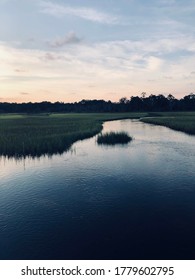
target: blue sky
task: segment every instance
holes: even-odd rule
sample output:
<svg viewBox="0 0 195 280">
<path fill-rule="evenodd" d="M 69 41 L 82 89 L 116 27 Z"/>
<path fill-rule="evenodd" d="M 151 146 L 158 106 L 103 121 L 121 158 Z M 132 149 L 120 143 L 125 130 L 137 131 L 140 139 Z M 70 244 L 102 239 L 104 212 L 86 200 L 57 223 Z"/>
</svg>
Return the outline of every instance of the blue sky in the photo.
<svg viewBox="0 0 195 280">
<path fill-rule="evenodd" d="M 101 99 L 117 101 L 123 96 L 129 97 L 133 95 L 140 95 L 143 91 L 148 94 L 172 94 L 178 98 L 195 91 L 195 1 L 189 0 L 119 0 L 94 0 L 57 0 L 53 1 L 39 0 L 0 0 L 0 102 L 11 101 L 17 102 L 40 101 L 44 100 L 69 102 L 85 99 Z"/>
</svg>

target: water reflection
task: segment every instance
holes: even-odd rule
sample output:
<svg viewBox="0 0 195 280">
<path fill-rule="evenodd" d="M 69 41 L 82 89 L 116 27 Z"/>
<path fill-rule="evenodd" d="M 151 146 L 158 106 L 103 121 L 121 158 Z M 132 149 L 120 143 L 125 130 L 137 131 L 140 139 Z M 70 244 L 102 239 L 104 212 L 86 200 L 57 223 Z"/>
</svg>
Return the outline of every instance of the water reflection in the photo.
<svg viewBox="0 0 195 280">
<path fill-rule="evenodd" d="M 22 160 L 1 159 L 0 180 L 1 184 L 0 193 L 0 258 L 5 259 L 129 259 L 195 259 L 195 245 L 194 240 L 195 228 L 195 173 L 195 137 L 191 136 L 165 128 L 142 123 L 138 121 L 125 120 L 121 121 L 105 122 L 104 131 L 126 131 L 136 139 L 126 146 L 105 147 L 96 145 L 96 137 L 75 143 L 70 151 L 61 155 L 55 155 L 51 157 L 29 158 Z"/>
</svg>

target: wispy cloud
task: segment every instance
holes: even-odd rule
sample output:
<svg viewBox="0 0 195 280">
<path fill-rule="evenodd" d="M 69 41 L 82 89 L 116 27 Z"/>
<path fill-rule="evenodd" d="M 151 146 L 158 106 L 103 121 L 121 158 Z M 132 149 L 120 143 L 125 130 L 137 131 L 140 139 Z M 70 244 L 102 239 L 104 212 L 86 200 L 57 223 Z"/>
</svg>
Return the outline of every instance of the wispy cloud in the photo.
<svg viewBox="0 0 195 280">
<path fill-rule="evenodd" d="M 58 56 L 55 55 L 48 52 L 46 52 L 42 58 L 43 60 L 48 61 L 53 61 L 58 59 Z"/>
<path fill-rule="evenodd" d="M 27 71 L 23 69 L 15 69 L 14 71 L 17 73 L 25 73 Z"/>
<path fill-rule="evenodd" d="M 74 32 L 71 32 L 64 37 L 58 38 L 49 42 L 48 41 L 49 46 L 56 48 L 64 46 L 70 44 L 77 44 L 81 42 L 83 40 L 77 36 Z"/>
<path fill-rule="evenodd" d="M 27 92 L 20 92 L 20 95 L 29 95 L 29 93 Z"/>
<path fill-rule="evenodd" d="M 104 12 L 99 11 L 93 8 L 85 7 L 74 7 L 57 4 L 47 1 L 42 1 L 40 5 L 41 5 L 41 12 L 43 13 L 52 15 L 58 17 L 62 17 L 66 15 L 72 16 L 84 19 L 90 21 L 105 24 L 114 24 L 118 23 L 118 17 Z"/>
<path fill-rule="evenodd" d="M 63 100 L 78 100 L 82 98 L 90 98 L 91 94 L 96 98 L 106 98 L 108 92 L 116 92 L 117 99 L 128 92 L 137 94 L 142 91 L 153 93 L 172 92 L 174 87 L 174 91 L 182 95 L 192 91 L 194 86 L 194 69 L 195 61 L 193 49 L 194 49 L 195 40 L 186 36 L 181 38 L 164 39 L 152 40 L 152 39 L 136 41 L 124 40 L 112 41 L 97 43 L 73 45 L 69 48 L 55 49 L 50 50 L 26 49 L 11 47 L 4 43 L 0 44 L 0 58 L 1 62 L 0 73 L 0 91 L 4 92 L 10 95 L 14 92 L 21 93 L 25 93 L 33 91 L 33 95 L 36 100 L 40 100 L 44 96 L 39 95 L 42 90 L 50 89 L 51 95 L 44 93 L 45 98 L 52 100 L 52 93 L 58 93 L 58 98 L 65 96 Z M 184 56 L 182 52 L 188 51 Z M 69 94 L 76 91 L 75 95 Z M 27 71 L 22 73 L 23 69 Z"/>
</svg>

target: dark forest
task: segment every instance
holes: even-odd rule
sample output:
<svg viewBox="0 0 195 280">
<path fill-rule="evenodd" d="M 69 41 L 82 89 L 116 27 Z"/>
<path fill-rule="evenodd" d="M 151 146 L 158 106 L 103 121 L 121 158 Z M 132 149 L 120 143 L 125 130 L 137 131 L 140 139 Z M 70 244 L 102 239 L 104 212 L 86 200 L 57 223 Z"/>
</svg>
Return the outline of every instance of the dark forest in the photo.
<svg viewBox="0 0 195 280">
<path fill-rule="evenodd" d="M 79 102 L 69 103 L 57 102 L 53 103 L 46 101 L 35 103 L 30 102 L 28 103 L 9 103 L 5 102 L 0 104 L 0 113 L 28 113 L 32 114 L 37 113 L 48 113 L 52 112 L 65 113 L 71 113 L 73 112 L 78 113 L 115 112 L 153 112 L 186 111 L 195 111 L 195 94 L 191 93 L 180 99 L 176 99 L 173 95 L 169 94 L 166 98 L 163 94 L 157 95 L 150 95 L 146 98 L 146 93 L 142 92 L 141 97 L 137 96 L 133 96 L 129 98 L 124 97 L 119 100 L 119 102 L 115 102 L 100 100 L 82 100 Z"/>
</svg>

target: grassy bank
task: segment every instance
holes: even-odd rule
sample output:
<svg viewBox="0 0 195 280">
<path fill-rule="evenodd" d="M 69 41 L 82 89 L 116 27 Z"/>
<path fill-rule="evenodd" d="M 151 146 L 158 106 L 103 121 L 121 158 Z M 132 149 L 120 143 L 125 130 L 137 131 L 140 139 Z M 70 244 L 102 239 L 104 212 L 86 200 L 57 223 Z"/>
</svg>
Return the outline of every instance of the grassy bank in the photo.
<svg viewBox="0 0 195 280">
<path fill-rule="evenodd" d="M 62 153 L 70 147 L 75 141 L 84 139 L 93 136 L 101 131 L 103 122 L 105 121 L 130 118 L 140 118 L 141 116 L 143 122 L 166 126 L 170 128 L 195 135 L 195 112 L 179 112 L 175 113 L 107 113 L 103 114 L 99 113 L 95 114 L 42 114 L 38 115 L 12 114 L 0 115 L 0 155 L 4 155 L 9 157 L 36 156 L 47 154 L 51 155 L 55 153 Z"/>
<path fill-rule="evenodd" d="M 111 133 L 107 133 L 98 135 L 97 139 L 97 143 L 101 145 L 110 145 L 121 144 L 125 144 L 129 143 L 132 139 L 127 133 L 123 132 L 109 132 Z"/>
<path fill-rule="evenodd" d="M 153 113 L 149 114 L 149 118 L 144 118 L 140 120 L 144 122 L 157 125 L 165 126 L 175 130 L 181 131 L 192 135 L 195 135 L 195 112 L 176 112 L 174 113 Z"/>
<path fill-rule="evenodd" d="M 101 131 L 103 121 L 130 118 L 137 118 L 146 116 L 146 113 L 117 113 L 113 114 L 73 114 L 29 115 L 20 115 L 16 114 L 0 115 L 0 155 L 11 157 L 34 156 L 40 156 L 46 154 L 62 153 L 70 147 L 75 141 L 84 139 L 93 136 Z"/>
</svg>

